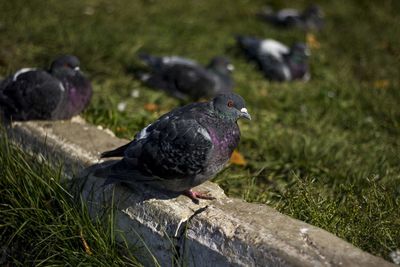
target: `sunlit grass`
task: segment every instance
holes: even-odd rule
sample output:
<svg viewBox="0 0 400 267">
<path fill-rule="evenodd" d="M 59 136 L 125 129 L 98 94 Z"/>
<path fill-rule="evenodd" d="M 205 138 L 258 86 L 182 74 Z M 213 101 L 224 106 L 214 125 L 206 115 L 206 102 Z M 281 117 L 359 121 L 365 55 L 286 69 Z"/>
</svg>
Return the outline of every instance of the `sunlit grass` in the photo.
<svg viewBox="0 0 400 267">
<path fill-rule="evenodd" d="M 0 240 L 1 246 L 0 265 L 9 266 L 57 266 L 76 266 L 80 265 L 103 266 L 125 265 L 130 266 L 136 266 L 140 265 L 130 251 L 135 249 L 116 241 L 116 236 L 124 237 L 115 230 L 113 212 L 108 212 L 104 218 L 93 221 L 90 218 L 84 201 L 73 196 L 65 183 L 60 183 L 62 168 L 54 168 L 44 162 L 39 162 L 38 158 L 27 154 L 15 146 L 9 143 L 1 129 L 0 142 L 0 191 Z"/>
</svg>

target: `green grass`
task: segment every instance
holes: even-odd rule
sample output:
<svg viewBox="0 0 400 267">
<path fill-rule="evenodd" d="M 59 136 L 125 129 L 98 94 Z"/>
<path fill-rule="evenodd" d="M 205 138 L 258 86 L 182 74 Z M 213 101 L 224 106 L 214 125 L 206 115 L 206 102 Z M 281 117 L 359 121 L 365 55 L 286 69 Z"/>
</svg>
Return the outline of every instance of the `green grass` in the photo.
<svg viewBox="0 0 400 267">
<path fill-rule="evenodd" d="M 25 153 L 19 148 L 10 144 L 1 128 L 0 145 L 0 195 L 0 264 L 6 266 L 116 266 L 120 265 L 129 266 L 136 266 L 140 265 L 130 252 L 135 250 L 122 243 L 117 243 L 115 236 L 124 236 L 115 231 L 113 212 L 108 212 L 103 220 L 91 221 L 84 201 L 73 197 L 66 186 L 60 183 L 62 169 L 49 166 L 47 162 L 40 162 L 37 157 L 31 156 Z"/>
<path fill-rule="evenodd" d="M 241 197 L 249 201 L 266 203 L 287 214 L 323 228 L 367 251 L 387 259 L 390 251 L 400 247 L 400 110 L 398 106 L 400 102 L 399 78 L 400 74 L 400 2 L 387 0 L 377 1 L 325 1 L 320 3 L 326 14 L 326 28 L 315 36 L 322 46 L 313 50 L 311 60 L 312 80 L 306 84 L 298 82 L 281 84 L 267 82 L 253 65 L 247 63 L 235 47 L 233 36 L 237 34 L 253 34 L 258 36 L 275 38 L 289 44 L 296 40 L 304 40 L 305 34 L 300 31 L 286 31 L 273 28 L 256 19 L 254 15 L 266 2 L 261 0 L 215 1 L 123 1 L 113 2 L 94 0 L 65 2 L 53 1 L 1 1 L 0 6 L 0 73 L 4 76 L 21 67 L 30 66 L 46 66 L 59 53 L 73 53 L 82 60 L 82 67 L 92 79 L 95 93 L 92 103 L 83 115 L 88 121 L 108 127 L 122 137 L 131 138 L 137 131 L 180 103 L 162 93 L 143 87 L 128 70 L 134 65 L 137 52 L 144 51 L 160 54 L 176 54 L 189 57 L 204 63 L 215 54 L 227 54 L 233 61 L 237 70 L 234 75 L 237 85 L 236 90 L 246 99 L 253 121 L 241 123 L 242 137 L 239 149 L 248 161 L 247 167 L 232 166 L 214 178 L 229 195 Z M 155 113 L 142 109 L 145 103 L 157 103 L 161 109 Z M 285 6 L 304 7 L 308 1 L 285 1 Z M 117 111 L 117 103 L 127 101 L 127 109 L 123 112 Z M 130 98 L 132 90 L 139 90 L 140 98 Z M 284 7 L 278 0 L 267 2 L 276 7 Z"/>
</svg>

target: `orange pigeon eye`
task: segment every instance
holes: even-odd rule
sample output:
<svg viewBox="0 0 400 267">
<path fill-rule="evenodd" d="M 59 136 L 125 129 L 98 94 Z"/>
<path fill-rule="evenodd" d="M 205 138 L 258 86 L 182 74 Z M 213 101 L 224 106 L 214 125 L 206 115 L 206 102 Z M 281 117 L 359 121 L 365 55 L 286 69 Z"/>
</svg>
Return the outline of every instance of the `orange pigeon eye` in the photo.
<svg viewBox="0 0 400 267">
<path fill-rule="evenodd" d="M 227 104 L 228 107 L 233 107 L 234 106 L 234 102 L 231 100 L 229 100 Z"/>
</svg>

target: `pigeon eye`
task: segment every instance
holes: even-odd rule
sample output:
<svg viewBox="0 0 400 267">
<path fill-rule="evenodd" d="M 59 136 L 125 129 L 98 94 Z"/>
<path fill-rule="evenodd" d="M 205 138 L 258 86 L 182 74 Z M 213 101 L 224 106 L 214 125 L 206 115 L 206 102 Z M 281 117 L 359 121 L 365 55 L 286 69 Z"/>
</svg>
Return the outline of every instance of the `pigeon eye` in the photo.
<svg viewBox="0 0 400 267">
<path fill-rule="evenodd" d="M 228 108 L 229 107 L 233 107 L 234 106 L 234 102 L 231 100 L 230 99 L 227 103 Z"/>
</svg>

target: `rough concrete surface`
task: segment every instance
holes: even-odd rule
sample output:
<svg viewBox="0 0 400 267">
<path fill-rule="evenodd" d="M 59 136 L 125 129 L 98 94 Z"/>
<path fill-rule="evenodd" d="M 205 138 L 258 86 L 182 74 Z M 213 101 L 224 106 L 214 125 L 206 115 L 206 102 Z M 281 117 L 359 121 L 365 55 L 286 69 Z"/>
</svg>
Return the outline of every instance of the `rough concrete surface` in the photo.
<svg viewBox="0 0 400 267">
<path fill-rule="evenodd" d="M 241 200 L 226 197 L 222 190 L 215 184 L 208 182 L 198 187 L 197 190 L 209 192 L 218 199 L 210 201 L 201 200 L 199 205 L 193 203 L 189 198 L 156 191 L 143 185 L 134 185 L 130 186 L 116 185 L 103 186 L 104 180 L 93 176 L 90 171 L 82 172 L 83 168 L 96 163 L 103 164 L 98 159 L 99 153 L 124 144 L 128 141 L 116 138 L 111 133 L 87 124 L 79 117 L 69 121 L 45 122 L 15 122 L 8 131 L 12 140 L 33 153 L 42 155 L 46 160 L 63 162 L 67 173 L 79 187 L 93 217 L 101 216 L 112 206 L 116 208 L 116 221 L 118 229 L 130 244 L 142 247 L 136 252 L 143 255 L 142 259 L 144 264 L 153 265 L 152 255 L 161 266 L 183 265 L 194 266 L 378 266 L 382 267 L 395 265 L 365 252 L 321 229 L 284 215 L 265 205 L 247 203 Z"/>
</svg>

